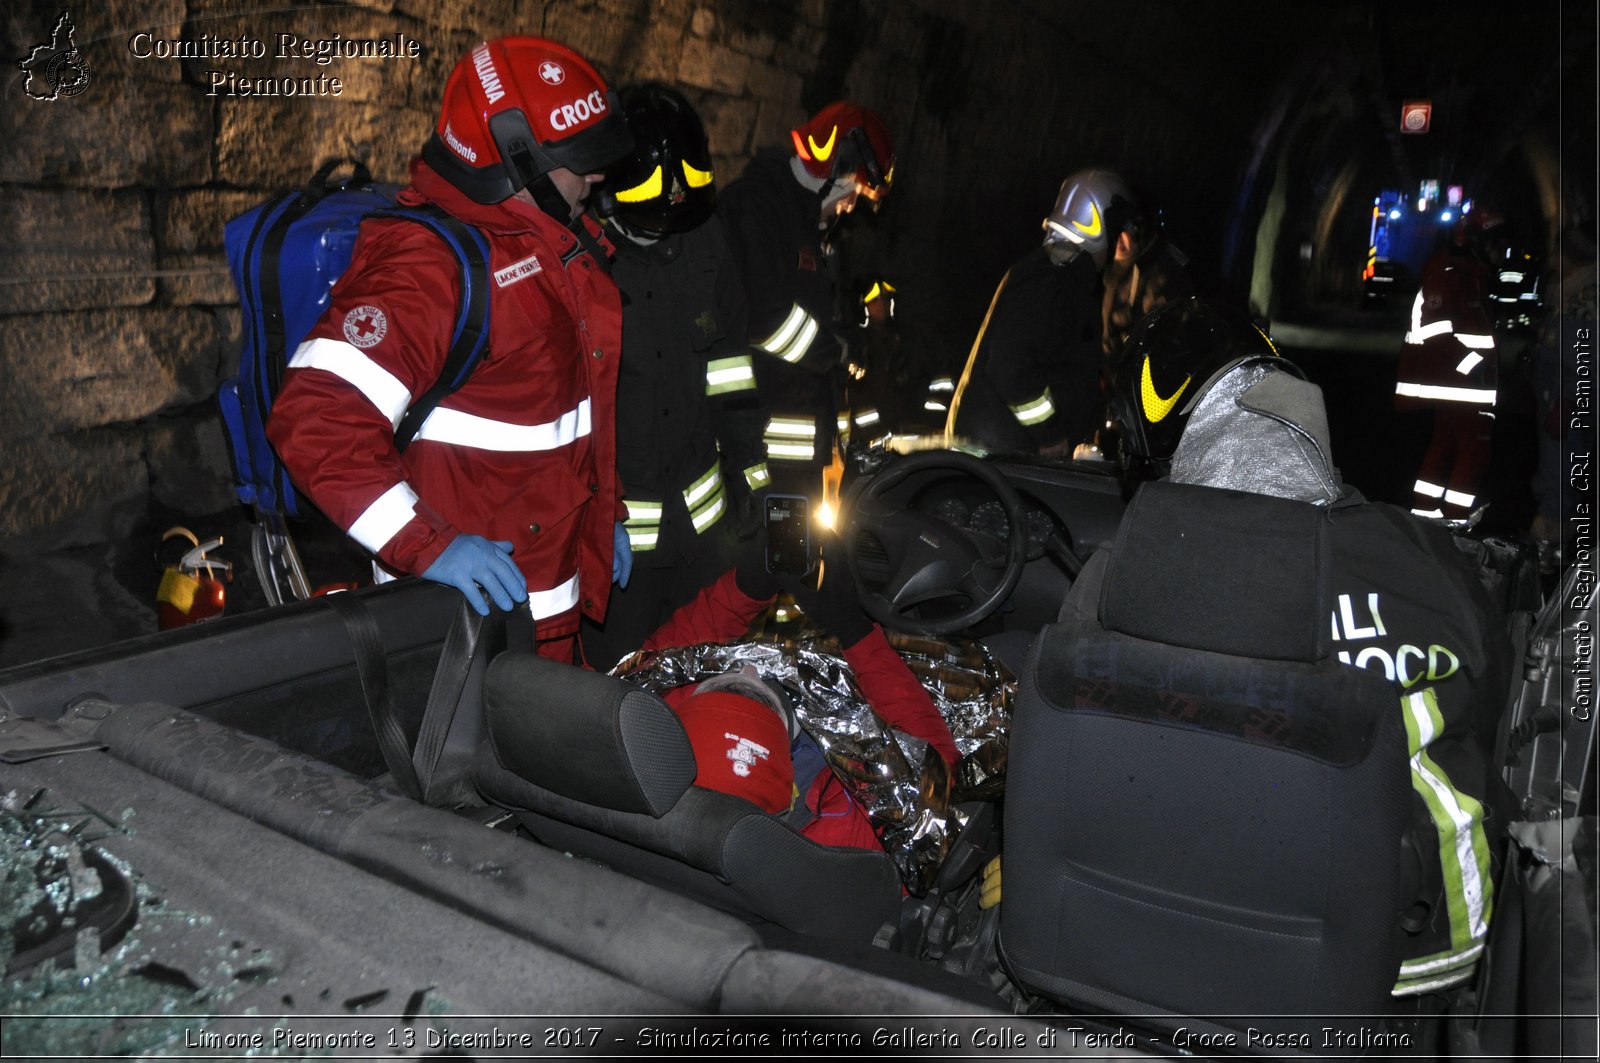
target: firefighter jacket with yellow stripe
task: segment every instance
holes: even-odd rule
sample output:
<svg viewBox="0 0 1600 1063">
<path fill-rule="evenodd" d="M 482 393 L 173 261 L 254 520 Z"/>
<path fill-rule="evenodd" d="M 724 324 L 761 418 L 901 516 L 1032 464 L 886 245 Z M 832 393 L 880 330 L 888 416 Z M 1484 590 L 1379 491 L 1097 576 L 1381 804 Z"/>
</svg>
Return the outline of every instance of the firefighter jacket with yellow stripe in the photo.
<svg viewBox="0 0 1600 1063">
<path fill-rule="evenodd" d="M 1099 287 L 1092 258 L 1081 254 L 1065 265 L 1054 265 L 1042 247 L 1032 250 L 1012 265 L 998 286 L 955 391 L 951 428 L 960 435 L 1005 448 L 1019 427 L 1037 450 L 1065 442 L 1076 444 L 1093 438 L 1099 396 L 1101 368 Z M 995 424 L 1002 403 L 1015 425 Z"/>
<path fill-rule="evenodd" d="M 513 199 L 492 205 L 476 204 L 417 160 L 402 203 L 432 202 L 482 231 L 490 246 L 490 335 L 486 352 L 465 383 L 434 409 L 403 454 L 395 449 L 394 429 L 407 408 L 438 379 L 449 349 L 461 292 L 455 253 L 423 226 L 389 218 L 363 222 L 350 266 L 332 290 L 328 309 L 292 356 L 268 425 L 268 436 L 297 484 L 328 517 L 395 571 L 421 574 L 461 532 L 509 542 L 527 584 L 541 639 L 576 632 L 579 611 L 597 620 L 604 616 L 611 586 L 614 523 L 624 516 L 616 475 L 614 400 L 621 349 L 621 305 L 616 286 L 569 229 L 536 208 Z"/>
<path fill-rule="evenodd" d="M 1395 924 L 1400 966 L 1391 992 L 1397 998 L 1445 989 L 1468 982 L 1482 956 L 1493 911 L 1494 855 L 1503 849 L 1504 826 L 1515 803 L 1491 761 L 1498 720 L 1509 696 L 1511 653 L 1507 621 L 1446 529 L 1392 506 L 1369 503 L 1353 492 L 1324 509 L 1323 533 L 1329 546 L 1330 629 L 1332 654 L 1342 663 L 1378 673 L 1391 682 L 1407 738 L 1412 799 L 1411 827 L 1396 858 L 1403 861 L 1402 881 L 1413 887 Z M 1063 607 L 1063 618 L 1097 615 L 1109 551 L 1101 551 L 1087 564 Z M 1381 837 L 1372 841 L 1388 850 L 1396 840 Z"/>
<path fill-rule="evenodd" d="M 1405 920 L 1403 958 L 1394 990 L 1396 996 L 1424 993 L 1467 982 L 1483 952 L 1494 903 L 1492 854 L 1499 852 L 1513 802 L 1491 760 L 1499 718 L 1507 703 L 1512 662 L 1507 621 L 1446 529 L 1391 506 L 1367 503 L 1355 494 L 1328 508 L 1329 539 L 1332 549 L 1332 648 L 1341 662 L 1380 673 L 1393 682 L 1408 738 L 1414 813 L 1407 861 L 1414 861 L 1422 885 Z"/>
<path fill-rule="evenodd" d="M 1424 268 L 1419 290 L 1414 300 L 1400 356 L 1396 389 L 1396 406 L 1400 408 L 1442 407 L 1492 409 L 1497 398 L 1497 358 L 1488 299 L 1489 279 L 1487 268 L 1465 251 L 1447 250 L 1435 254 Z"/>
<path fill-rule="evenodd" d="M 790 170 L 787 153 L 768 149 L 755 156 L 742 176 L 718 196 L 717 211 L 726 223 L 745 284 L 749 313 L 748 333 L 760 396 L 770 415 L 765 440 L 768 460 L 810 467 L 830 461 L 838 402 L 836 396 L 843 347 L 837 334 L 835 264 L 818 227 L 821 198 L 798 182 Z"/>
<path fill-rule="evenodd" d="M 734 499 L 766 484 L 762 436 L 765 419 L 756 392 L 752 354 L 745 344 L 746 315 L 743 289 L 720 222 L 714 216 L 696 229 L 641 246 L 620 233 L 613 236 L 616 251 L 612 275 L 623 297 L 623 357 L 617 393 L 617 464 L 628 509 L 627 528 L 638 565 L 665 564 L 695 550 L 696 541 L 725 515 Z"/>
</svg>

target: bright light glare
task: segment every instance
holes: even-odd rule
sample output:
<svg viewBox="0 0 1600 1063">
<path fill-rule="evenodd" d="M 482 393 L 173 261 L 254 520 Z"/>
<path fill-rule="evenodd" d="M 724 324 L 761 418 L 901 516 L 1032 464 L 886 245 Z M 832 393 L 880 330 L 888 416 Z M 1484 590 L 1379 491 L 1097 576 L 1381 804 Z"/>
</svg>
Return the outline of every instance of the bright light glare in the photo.
<svg viewBox="0 0 1600 1063">
<path fill-rule="evenodd" d="M 1391 209 L 1388 216 L 1392 220 L 1399 220 L 1402 216 L 1402 212 L 1398 209 Z"/>
<path fill-rule="evenodd" d="M 1441 222 L 1448 222 L 1452 220 L 1453 215 L 1451 211 L 1446 210 L 1441 212 L 1439 217 Z"/>
<path fill-rule="evenodd" d="M 830 530 L 835 528 L 836 514 L 832 504 L 825 501 L 818 506 L 815 515 L 815 519 L 818 524 Z"/>
</svg>

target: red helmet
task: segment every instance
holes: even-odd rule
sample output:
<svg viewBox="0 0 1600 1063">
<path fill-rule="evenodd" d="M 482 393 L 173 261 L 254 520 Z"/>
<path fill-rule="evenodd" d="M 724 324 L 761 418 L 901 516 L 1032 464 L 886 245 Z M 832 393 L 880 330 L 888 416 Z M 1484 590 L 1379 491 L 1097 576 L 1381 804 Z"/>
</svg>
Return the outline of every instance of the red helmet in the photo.
<svg viewBox="0 0 1600 1063">
<path fill-rule="evenodd" d="M 867 197 L 875 202 L 887 194 L 893 179 L 896 152 L 886 124 L 872 111 L 848 101 L 838 101 L 828 105 L 791 133 L 794 149 L 809 175 L 828 181 L 853 174 Z"/>
<path fill-rule="evenodd" d="M 510 36 L 480 43 L 456 64 L 445 87 L 439 120 L 422 153 L 429 166 L 478 203 L 499 203 L 557 167 L 581 174 L 596 172 L 632 151 L 633 141 L 615 97 L 593 67 L 574 51 L 554 41 L 530 36 Z"/>
</svg>

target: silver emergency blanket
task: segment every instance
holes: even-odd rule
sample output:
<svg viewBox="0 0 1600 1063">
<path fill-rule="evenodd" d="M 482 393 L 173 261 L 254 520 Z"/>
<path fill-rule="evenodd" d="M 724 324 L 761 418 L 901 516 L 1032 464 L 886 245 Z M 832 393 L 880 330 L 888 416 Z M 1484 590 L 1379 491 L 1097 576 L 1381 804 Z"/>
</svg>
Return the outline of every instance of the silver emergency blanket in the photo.
<svg viewBox="0 0 1600 1063">
<path fill-rule="evenodd" d="M 1324 504 L 1340 497 L 1337 473 L 1331 467 L 1326 413 L 1320 388 L 1264 361 L 1238 366 L 1213 384 L 1193 411 L 1172 461 L 1171 478 L 1176 481 Z"/>
<path fill-rule="evenodd" d="M 889 635 L 890 642 L 926 688 L 950 728 L 961 758 L 953 774 L 924 740 L 892 729 L 873 712 L 834 639 L 815 637 L 698 645 L 631 655 L 613 668 L 613 673 L 660 694 L 749 664 L 788 692 L 802 727 L 820 745 L 829 765 L 867 815 L 886 851 L 895 861 L 905 887 L 914 894 L 926 893 L 966 817 L 955 807 L 960 802 L 997 798 L 1002 791 L 1015 678 L 980 646 L 973 642 Z"/>
</svg>

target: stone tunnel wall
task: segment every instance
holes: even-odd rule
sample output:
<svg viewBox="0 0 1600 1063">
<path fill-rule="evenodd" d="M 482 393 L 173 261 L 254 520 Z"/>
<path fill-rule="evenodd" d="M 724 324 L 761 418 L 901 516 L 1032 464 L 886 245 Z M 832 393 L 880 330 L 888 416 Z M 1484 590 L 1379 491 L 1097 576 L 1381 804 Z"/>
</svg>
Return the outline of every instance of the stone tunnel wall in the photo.
<svg viewBox="0 0 1600 1063">
<path fill-rule="evenodd" d="M 1227 200 L 1247 160 L 1250 129 L 1265 105 L 1258 87 L 1231 75 L 1227 50 L 1250 46 L 1228 27 L 1180 18 L 1176 0 L 1138 5 L 1111 34 L 1082 32 L 1094 5 L 1074 2 L 879 0 L 554 0 L 546 2 L 384 0 L 263 12 L 260 4 L 202 0 L 114 1 L 70 9 L 89 81 L 77 96 L 35 100 L 14 66 L 5 83 L 0 164 L 0 374 L 0 534 L 15 552 L 40 539 L 115 539 L 122 531 L 106 514 L 137 510 L 142 499 L 179 512 L 212 513 L 231 505 L 227 458 L 212 395 L 235 365 L 240 317 L 221 248 L 223 222 L 276 190 L 301 182 L 318 161 L 336 155 L 363 157 L 379 179 L 399 180 L 432 121 L 447 70 L 478 38 L 512 32 L 541 33 L 571 43 L 616 82 L 653 77 L 682 86 L 703 112 L 724 184 L 759 146 L 782 143 L 789 127 L 832 98 L 851 96 L 884 114 L 900 145 L 895 196 L 877 223 L 903 316 L 919 321 L 944 360 L 961 358 L 1004 265 L 1037 238 L 1039 219 L 1067 171 L 1096 162 L 1120 167 L 1167 202 L 1169 223 L 1199 263 L 1213 262 Z M 280 32 L 307 40 L 409 37 L 420 46 L 418 59 L 337 58 L 328 63 L 274 58 Z M 24 57 L 47 40 L 62 9 L 54 1 L 7 5 L 3 27 L 4 55 Z M 1134 55 L 1186 47 L 1199 32 L 1216 50 L 1213 75 L 1130 76 Z M 230 95 L 241 80 L 260 77 L 339 79 L 340 92 L 287 97 Z M 162 50 L 178 40 L 193 48 L 201 40 L 263 42 L 269 58 L 174 58 Z"/>
</svg>

